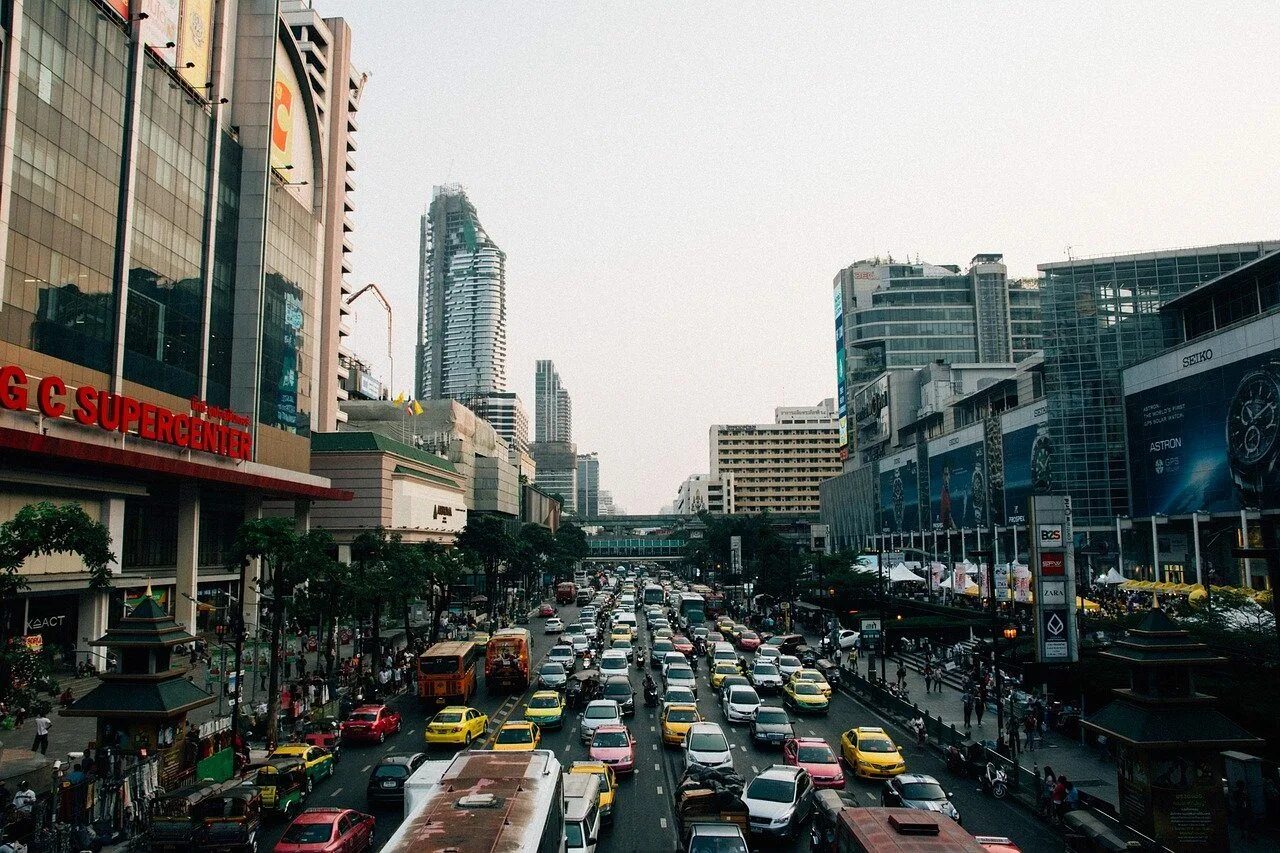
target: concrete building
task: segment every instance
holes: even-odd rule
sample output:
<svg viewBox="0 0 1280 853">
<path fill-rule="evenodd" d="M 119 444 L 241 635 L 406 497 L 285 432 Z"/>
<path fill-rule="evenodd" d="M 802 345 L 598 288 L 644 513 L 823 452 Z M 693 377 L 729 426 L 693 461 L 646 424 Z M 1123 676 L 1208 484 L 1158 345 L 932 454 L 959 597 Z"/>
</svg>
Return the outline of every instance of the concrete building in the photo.
<svg viewBox="0 0 1280 853">
<path fill-rule="evenodd" d="M 829 398 L 815 407 L 783 407 L 776 410 L 774 424 L 750 425 L 713 425 L 710 429 L 710 480 L 732 476 L 734 511 L 740 513 L 776 512 L 791 514 L 819 512 L 818 483 L 841 472 L 835 401 Z"/>
<path fill-rule="evenodd" d="M 534 523 L 545 527 L 553 533 L 557 532 L 560 523 L 562 512 L 561 501 L 532 483 L 522 483 L 521 488 L 521 512 L 520 519 L 522 523 Z"/>
<path fill-rule="evenodd" d="M 713 479 L 705 475 L 691 475 L 680 486 L 675 500 L 672 505 L 672 513 L 682 515 L 695 515 L 703 511 L 715 514 L 734 514 L 734 505 L 733 474 L 726 473 L 720 478 Z"/>
<path fill-rule="evenodd" d="M 572 415 L 571 402 L 568 391 L 563 386 L 553 361 L 549 360 L 538 360 L 535 369 L 535 440 L 541 442 L 557 442 L 572 441 Z"/>
<path fill-rule="evenodd" d="M 578 515 L 585 518 L 594 518 L 599 516 L 600 512 L 599 471 L 599 463 L 598 454 L 594 453 L 577 455 L 576 511 Z"/>
<path fill-rule="evenodd" d="M 187 2 L 181 16 L 160 14 L 163 3 L 130 20 L 125 2 L 60 1 L 9 4 L 1 21 L 4 71 L 0 76 L 0 267 L 5 273 L 0 310 L 0 371 L 6 398 L 0 412 L 0 519 L 35 501 L 76 504 L 107 527 L 115 556 L 111 591 L 89 590 L 83 561 L 71 553 L 35 558 L 20 569 L 30 587 L 0 606 L 0 616 L 14 633 L 38 634 L 59 664 L 102 658 L 83 641 L 103 635 L 110 617 L 149 585 L 186 630 L 197 631 L 197 600 L 222 616 L 238 597 L 250 626 L 259 619 L 255 564 L 243 591 L 229 564 L 232 539 L 244 520 L 261 516 L 264 501 L 281 500 L 305 524 L 314 502 L 351 497 L 310 471 L 310 432 L 329 426 L 317 396 L 330 393 L 323 352 L 336 359 L 332 300 L 325 301 L 326 218 L 333 209 L 327 123 L 334 109 L 316 98 L 313 50 L 282 18 L 275 0 Z M 345 25 L 330 19 L 325 26 L 347 38 Z"/>
<path fill-rule="evenodd" d="M 509 462 L 509 448 L 492 426 L 458 402 L 451 400 L 420 401 L 424 413 L 409 416 L 401 407 L 387 401 L 365 401 L 349 400 L 342 405 L 348 419 L 342 431 L 373 432 L 449 461 L 463 479 L 468 510 L 518 518 L 520 510 L 520 488 L 518 468 Z"/>
<path fill-rule="evenodd" d="M 563 511 L 570 515 L 579 514 L 577 504 L 578 491 L 577 480 L 578 470 L 576 445 L 566 441 L 551 441 L 545 442 L 535 441 L 531 446 L 531 452 L 536 465 L 536 485 L 547 494 L 559 496 L 562 500 Z"/>
<path fill-rule="evenodd" d="M 307 70 L 306 78 L 316 109 L 323 155 L 323 242 L 317 310 L 319 325 L 319 361 L 314 428 L 319 431 L 333 431 L 341 417 L 340 402 L 348 397 L 348 364 L 352 356 L 346 341 L 351 332 L 347 302 L 351 292 L 347 277 L 351 272 L 352 235 L 355 227 L 352 221 L 357 121 L 361 96 L 368 76 L 357 70 L 352 61 L 352 34 L 349 25 L 342 18 L 322 18 L 312 7 L 312 0 L 281 0 L 281 13 L 302 53 Z"/>
<path fill-rule="evenodd" d="M 606 517 L 625 514 L 621 508 L 617 507 L 614 502 L 611 492 L 607 490 L 600 490 L 599 495 L 599 517 Z"/>
<path fill-rule="evenodd" d="M 460 185 L 435 186 L 429 211 L 421 218 L 418 333 L 415 392 L 419 399 L 452 399 L 463 401 L 506 390 L 507 340 L 506 336 L 505 255 L 481 227 L 475 208 Z"/>
</svg>

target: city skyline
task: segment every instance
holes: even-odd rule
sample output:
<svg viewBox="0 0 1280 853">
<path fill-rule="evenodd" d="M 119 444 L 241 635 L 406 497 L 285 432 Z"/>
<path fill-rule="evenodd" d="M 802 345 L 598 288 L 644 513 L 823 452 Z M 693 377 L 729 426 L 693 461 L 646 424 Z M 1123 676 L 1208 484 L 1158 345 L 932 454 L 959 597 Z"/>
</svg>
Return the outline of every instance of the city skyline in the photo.
<svg viewBox="0 0 1280 853">
<path fill-rule="evenodd" d="M 1272 15 L 1253 16 L 1247 32 L 1227 10 L 1208 9 L 1198 16 L 1094 6 L 1001 13 L 975 6 L 858 10 L 827 3 L 805 18 L 749 13 L 732 4 L 611 9 L 584 16 L 582 4 L 532 9 L 511 4 L 446 10 L 411 3 L 316 0 L 322 14 L 346 16 L 361 35 L 354 60 L 374 79 L 362 104 L 355 282 L 379 281 L 396 304 L 396 362 L 409 364 L 417 222 L 434 183 L 462 182 L 508 257 L 509 387 L 531 401 L 533 361 L 551 352 L 578 405 L 576 432 L 600 453 L 618 502 L 634 512 L 652 511 L 671 500 L 668 470 L 701 471 L 707 424 L 767 421 L 772 409 L 835 395 L 829 282 L 841 268 L 875 255 L 947 264 L 981 251 L 1003 250 L 1010 278 L 1034 276 L 1040 263 L 1168 247 L 1268 239 L 1278 230 L 1271 203 L 1280 180 L 1266 165 L 1260 140 L 1274 137 L 1280 118 L 1259 108 L 1280 77 L 1267 52 L 1280 30 Z M 1188 101 L 1209 105 L 1209 129 L 1192 148 L 1174 135 L 1151 133 Z M 361 357 L 385 353 L 384 320 L 373 306 L 361 307 L 352 342 Z M 910 33 L 910 38 L 862 39 L 858 63 L 832 62 L 860 32 Z M 443 48 L 415 56 L 411 75 L 403 58 L 426 42 Z M 1131 33 L 1155 29 L 1162 37 L 1134 44 Z M 573 316 L 572 335 L 554 320 Z"/>
</svg>

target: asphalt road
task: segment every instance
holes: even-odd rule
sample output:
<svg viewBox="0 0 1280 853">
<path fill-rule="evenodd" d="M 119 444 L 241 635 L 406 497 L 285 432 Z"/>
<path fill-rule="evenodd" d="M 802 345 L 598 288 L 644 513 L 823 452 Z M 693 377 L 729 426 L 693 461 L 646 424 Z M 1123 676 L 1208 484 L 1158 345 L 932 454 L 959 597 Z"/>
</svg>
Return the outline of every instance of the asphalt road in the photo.
<svg viewBox="0 0 1280 853">
<path fill-rule="evenodd" d="M 827 716 L 792 716 L 798 735 L 822 737 L 838 751 L 840 734 L 853 726 L 883 725 L 903 748 L 909 772 L 932 774 L 952 796 L 967 829 L 977 835 L 1003 835 L 1012 838 L 1024 851 L 1062 849 L 1061 836 L 1014 804 L 996 801 L 980 791 L 975 781 L 952 777 L 939 757 L 914 745 L 906 731 L 893 726 L 853 699 L 837 693 Z M 632 679 L 637 692 L 636 715 L 627 721 L 637 741 L 637 773 L 621 780 L 615 803 L 615 820 L 602 836 L 599 853 L 633 853 L 676 850 L 676 832 L 671 793 L 681 774 L 682 759 L 679 750 L 661 745 L 657 710 L 644 707 L 641 686 L 643 671 L 632 668 Z M 402 819 L 399 808 L 367 807 L 364 790 L 372 767 L 383 754 L 424 751 L 423 733 L 428 714 L 411 694 L 393 701 L 404 714 L 403 731 L 382 745 L 346 746 L 334 777 L 319 783 L 306 806 L 343 806 L 373 813 L 377 819 L 375 849 L 380 848 Z M 722 724 L 734 749 L 736 770 L 749 782 L 757 772 L 782 759 L 777 751 L 759 749 L 750 743 L 745 725 L 728 725 L 708 682 L 705 660 L 699 663 L 699 705 L 706 719 Z M 544 732 L 542 748 L 553 749 L 564 765 L 586 758 L 586 749 L 578 740 L 578 713 L 570 714 L 562 730 Z M 518 720 L 520 707 L 527 698 L 488 693 L 482 685 L 474 706 L 491 715 L 491 732 L 509 715 Z M 844 794 L 861 805 L 879 805 L 882 784 L 857 780 L 850 775 Z M 533 635 L 535 668 L 558 637 L 542 633 L 543 619 L 534 619 L 529 626 Z M 285 828 L 277 822 L 264 828 L 261 850 L 270 850 Z M 772 849 L 808 850 L 807 831 L 794 840 L 774 845 Z M 566 623 L 576 621 L 578 607 L 561 607 L 560 614 Z M 642 624 L 638 645 L 648 646 L 648 635 Z M 782 706 L 781 697 L 765 697 L 765 704 Z M 447 757 L 447 753 L 436 753 L 431 757 Z"/>
</svg>

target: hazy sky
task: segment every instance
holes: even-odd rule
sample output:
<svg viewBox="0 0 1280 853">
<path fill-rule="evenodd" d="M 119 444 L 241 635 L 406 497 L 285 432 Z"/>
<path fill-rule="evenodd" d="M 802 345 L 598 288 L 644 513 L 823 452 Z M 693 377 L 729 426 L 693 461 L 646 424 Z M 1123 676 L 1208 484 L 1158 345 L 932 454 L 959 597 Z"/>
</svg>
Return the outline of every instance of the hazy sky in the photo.
<svg viewBox="0 0 1280 853">
<path fill-rule="evenodd" d="M 831 280 L 839 268 L 875 253 L 962 265 L 978 252 L 1003 251 L 1012 275 L 1033 275 L 1037 263 L 1079 256 L 1280 237 L 1280 7 L 1273 2 L 1125 3 L 590 2 L 379 0 L 315 0 L 321 14 L 345 16 L 353 25 L 357 65 L 371 73 L 359 118 L 354 283 L 379 282 L 395 304 L 395 386 L 411 389 L 415 327 L 418 223 L 435 183 L 463 183 L 488 232 L 507 253 L 509 383 L 532 412 L 534 360 L 553 358 L 574 399 L 574 436 L 580 451 L 599 451 L 602 485 L 630 512 L 657 511 L 688 474 L 707 471 L 710 423 L 771 421 L 773 406 L 810 404 L 835 393 Z M 371 302 L 357 316 L 355 351 L 385 365 L 385 320 Z"/>
</svg>

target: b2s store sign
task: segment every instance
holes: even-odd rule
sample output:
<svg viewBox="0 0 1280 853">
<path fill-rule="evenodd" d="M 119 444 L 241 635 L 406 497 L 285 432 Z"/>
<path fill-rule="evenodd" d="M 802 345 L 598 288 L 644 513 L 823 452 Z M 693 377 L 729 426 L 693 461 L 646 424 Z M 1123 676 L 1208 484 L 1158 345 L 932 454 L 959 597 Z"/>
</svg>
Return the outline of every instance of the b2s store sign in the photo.
<svg viewBox="0 0 1280 853">
<path fill-rule="evenodd" d="M 49 375 L 35 382 L 17 365 L 0 366 L 0 408 L 21 412 L 29 409 L 33 400 L 40 413 L 46 417 L 57 419 L 69 416 L 82 425 L 123 434 L 133 433 L 142 439 L 185 449 L 200 451 L 239 460 L 252 460 L 252 435 L 241 427 L 249 425 L 248 418 L 230 411 L 209 405 L 195 397 L 191 401 L 191 413 L 174 412 L 166 407 L 83 385 L 72 391 L 60 377 Z"/>
</svg>

